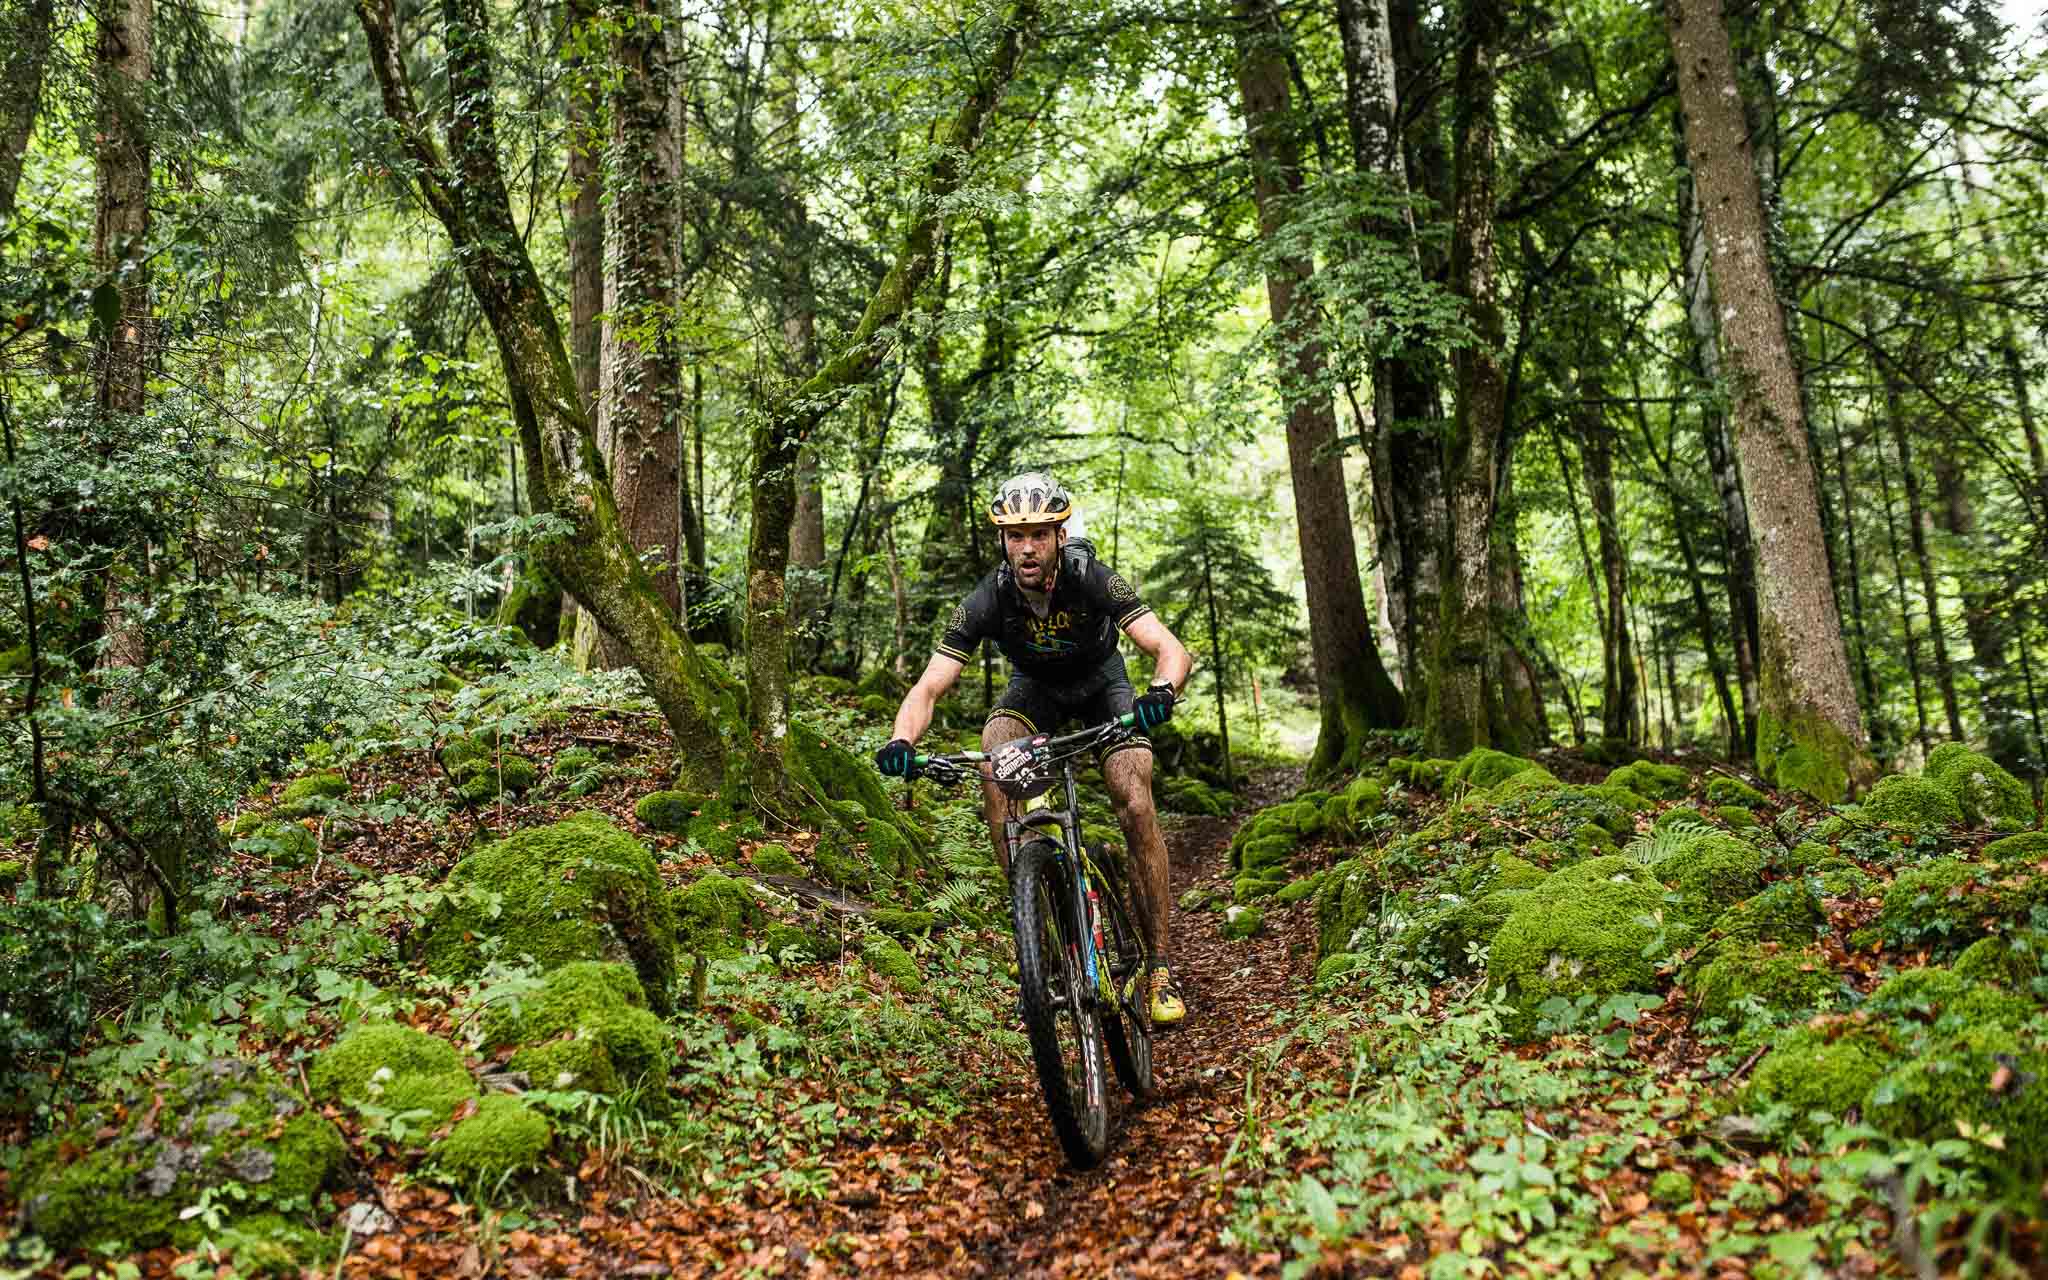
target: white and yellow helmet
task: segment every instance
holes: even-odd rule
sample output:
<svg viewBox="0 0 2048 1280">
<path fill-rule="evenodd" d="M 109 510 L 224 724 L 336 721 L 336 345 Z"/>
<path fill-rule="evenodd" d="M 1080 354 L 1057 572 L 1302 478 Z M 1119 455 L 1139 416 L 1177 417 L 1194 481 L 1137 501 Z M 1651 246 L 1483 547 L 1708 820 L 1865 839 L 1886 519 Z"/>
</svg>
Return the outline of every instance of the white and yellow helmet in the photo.
<svg viewBox="0 0 2048 1280">
<path fill-rule="evenodd" d="M 1065 523 L 1074 512 L 1069 493 L 1050 474 L 1042 471 L 1029 471 L 1013 476 L 999 485 L 989 511 L 991 522 L 998 527 Z"/>
</svg>

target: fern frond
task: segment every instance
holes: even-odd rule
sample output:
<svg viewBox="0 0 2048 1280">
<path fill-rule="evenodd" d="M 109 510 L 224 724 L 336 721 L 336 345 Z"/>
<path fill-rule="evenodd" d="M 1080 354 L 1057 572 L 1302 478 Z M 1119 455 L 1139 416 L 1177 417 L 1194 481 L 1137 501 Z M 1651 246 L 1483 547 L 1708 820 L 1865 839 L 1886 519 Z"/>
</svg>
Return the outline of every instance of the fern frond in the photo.
<svg viewBox="0 0 2048 1280">
<path fill-rule="evenodd" d="M 1659 828 L 1634 838 L 1622 851 L 1624 857 L 1645 868 L 1652 867 L 1677 853 L 1702 833 L 1713 829 L 1703 822 L 1689 819 L 1677 819 Z"/>
</svg>

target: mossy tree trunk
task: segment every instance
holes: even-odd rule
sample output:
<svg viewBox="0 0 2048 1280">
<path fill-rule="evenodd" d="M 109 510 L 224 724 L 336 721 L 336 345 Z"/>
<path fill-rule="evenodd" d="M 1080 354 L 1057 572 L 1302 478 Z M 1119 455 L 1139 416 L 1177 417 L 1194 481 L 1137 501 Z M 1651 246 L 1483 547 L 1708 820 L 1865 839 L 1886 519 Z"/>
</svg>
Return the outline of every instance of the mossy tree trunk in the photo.
<svg viewBox="0 0 2048 1280">
<path fill-rule="evenodd" d="M 570 354 L 581 407 L 595 426 L 597 415 L 604 279 L 604 220 L 602 210 L 602 146 L 596 70 L 589 58 L 597 0 L 569 0 L 563 11 L 564 83 L 567 135 L 566 184 L 570 193 L 566 239 L 570 285 Z M 573 594 L 557 589 L 559 616 L 558 636 L 575 637 L 578 612 Z M 607 448 L 600 431 L 600 450 Z"/>
<path fill-rule="evenodd" d="M 748 727 L 752 746 L 749 772 L 758 805 L 786 813 L 789 656 L 787 573 L 797 501 L 797 462 L 800 449 L 822 419 L 871 377 L 895 343 L 895 330 L 935 271 L 947 203 L 959 193 L 986 123 L 1014 75 L 1038 23 L 1038 0 L 1017 0 L 1005 16 L 991 56 L 952 119 L 939 131 L 922 174 L 918 205 L 895 259 L 878 284 L 860 320 L 840 350 L 799 385 L 761 411 L 752 431 L 749 491 L 752 520 L 749 534 L 747 602 Z"/>
<path fill-rule="evenodd" d="M 1848 665 L 1834 593 L 1816 589 L 1832 579 L 1798 376 L 1771 272 L 1762 200 L 1720 0 L 1666 0 L 1667 29 L 1677 65 L 1684 136 L 1708 245 L 1710 270 L 1720 313 L 1722 367 L 1732 394 L 1737 446 L 1757 555 L 1759 586 L 1759 707 L 1756 752 L 1759 770 L 1777 785 L 1835 802 L 1875 776 Z"/>
<path fill-rule="evenodd" d="M 40 111 L 45 70 L 51 46 L 54 21 L 54 0 L 8 0 L 6 11 L 16 16 L 10 26 L 11 44 L 0 56 L 0 225 L 11 224 L 26 150 Z"/>
<path fill-rule="evenodd" d="M 1239 86 L 1253 168 L 1261 237 L 1267 246 L 1266 277 L 1282 400 L 1287 410 L 1286 435 L 1322 724 L 1309 768 L 1312 776 L 1354 766 L 1368 730 L 1397 727 L 1403 719 L 1403 699 L 1381 662 L 1364 602 L 1323 346 L 1314 329 L 1313 308 L 1306 297 L 1315 268 L 1304 254 L 1274 246 L 1286 236 L 1287 203 L 1302 185 L 1298 120 L 1292 111 L 1286 51 L 1275 13 L 1267 0 L 1240 0 L 1236 30 Z"/>
<path fill-rule="evenodd" d="M 1493 651 L 1491 559 L 1498 472 L 1497 446 L 1504 426 L 1506 385 L 1500 359 L 1503 337 L 1495 247 L 1496 109 L 1498 45 L 1504 34 L 1505 16 L 1499 0 L 1476 0 L 1466 8 L 1456 72 L 1455 199 L 1452 275 L 1454 290 L 1463 297 L 1474 340 L 1456 356 L 1458 398 L 1443 453 L 1448 499 L 1447 578 L 1442 596 L 1424 732 L 1430 754 L 1453 757 L 1491 742 L 1490 722 L 1500 699 L 1491 668 Z"/>
<path fill-rule="evenodd" d="M 708 677 L 669 605 L 642 566 L 622 522 L 551 302 L 518 233 L 498 152 L 489 12 L 482 0 L 442 0 L 447 76 L 446 154 L 418 104 L 406 64 L 393 0 L 356 0 L 385 114 L 412 167 L 409 176 L 424 203 L 450 236 L 470 290 L 493 331 L 520 440 L 531 507 L 566 524 L 566 534 L 545 540 L 536 550 L 542 563 L 604 628 L 624 644 L 673 734 L 682 778 L 692 789 L 715 790 L 725 777 L 726 727 L 738 717 Z"/>
</svg>

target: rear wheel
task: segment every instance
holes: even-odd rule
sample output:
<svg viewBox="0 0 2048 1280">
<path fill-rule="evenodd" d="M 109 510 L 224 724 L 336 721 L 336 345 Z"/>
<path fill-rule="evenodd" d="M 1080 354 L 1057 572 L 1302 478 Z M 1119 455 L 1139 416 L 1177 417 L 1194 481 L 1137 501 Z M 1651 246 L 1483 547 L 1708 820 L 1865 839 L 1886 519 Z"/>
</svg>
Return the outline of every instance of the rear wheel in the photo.
<svg viewBox="0 0 2048 1280">
<path fill-rule="evenodd" d="M 1070 1163 L 1078 1169 L 1093 1168 L 1103 1157 L 1108 1137 L 1108 1075 L 1095 999 L 1083 974 L 1071 873 L 1065 870 L 1059 847 L 1040 838 L 1024 845 L 1015 852 L 1011 865 L 1012 906 L 1024 1019 L 1050 1120 Z"/>
<path fill-rule="evenodd" d="M 1103 961 L 1109 970 L 1113 1003 L 1102 1019 L 1107 1051 L 1119 1080 L 1136 1099 L 1149 1097 L 1153 1084 L 1149 983 L 1151 957 L 1136 919 L 1128 906 L 1123 877 L 1111 873 L 1096 887 L 1100 906 Z M 1108 871 L 1098 856 L 1098 866 Z"/>
</svg>

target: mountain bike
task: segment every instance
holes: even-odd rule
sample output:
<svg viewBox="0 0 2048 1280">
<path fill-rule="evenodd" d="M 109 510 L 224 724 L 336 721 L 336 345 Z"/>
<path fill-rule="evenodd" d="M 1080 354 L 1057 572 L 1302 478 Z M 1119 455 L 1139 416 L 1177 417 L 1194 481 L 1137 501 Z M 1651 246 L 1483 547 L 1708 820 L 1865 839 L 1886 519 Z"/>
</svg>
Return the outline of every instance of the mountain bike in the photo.
<svg viewBox="0 0 2048 1280">
<path fill-rule="evenodd" d="M 1153 1091 L 1149 947 L 1137 921 L 1121 859 L 1105 848 L 1090 848 L 1081 841 L 1074 762 L 1082 753 L 1132 736 L 1135 717 L 1129 716 L 1058 738 L 1039 734 L 1003 744 L 994 751 L 917 756 L 922 775 L 945 784 L 990 776 L 1012 801 L 1004 832 L 1010 855 L 1011 904 L 1024 1023 L 1051 1122 L 1069 1162 L 1080 1170 L 1100 1163 L 1108 1144 L 1110 1104 L 1105 1051 L 1117 1077 L 1136 1100 Z"/>
</svg>

